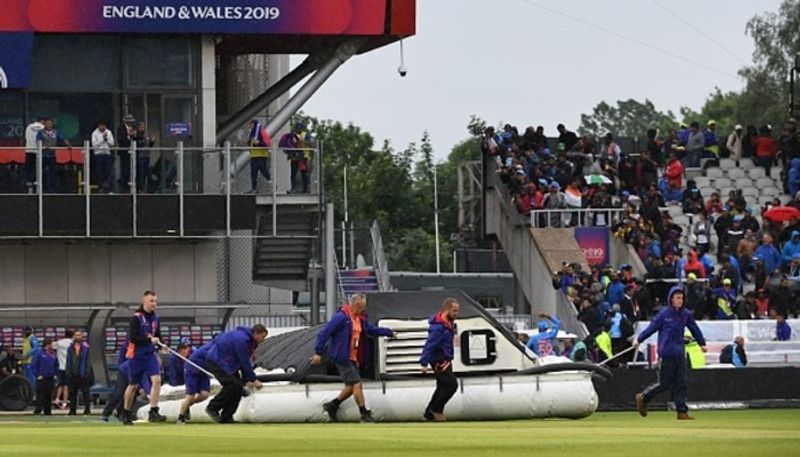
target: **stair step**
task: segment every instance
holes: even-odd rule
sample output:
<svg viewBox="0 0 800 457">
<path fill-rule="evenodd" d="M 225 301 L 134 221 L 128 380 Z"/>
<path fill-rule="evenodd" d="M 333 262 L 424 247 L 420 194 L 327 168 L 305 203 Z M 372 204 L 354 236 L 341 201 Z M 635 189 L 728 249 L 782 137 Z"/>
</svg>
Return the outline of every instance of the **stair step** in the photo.
<svg viewBox="0 0 800 457">
<path fill-rule="evenodd" d="M 307 267 L 299 266 L 265 266 L 259 265 L 254 268 L 254 274 L 262 276 L 284 276 L 307 275 Z"/>
</svg>

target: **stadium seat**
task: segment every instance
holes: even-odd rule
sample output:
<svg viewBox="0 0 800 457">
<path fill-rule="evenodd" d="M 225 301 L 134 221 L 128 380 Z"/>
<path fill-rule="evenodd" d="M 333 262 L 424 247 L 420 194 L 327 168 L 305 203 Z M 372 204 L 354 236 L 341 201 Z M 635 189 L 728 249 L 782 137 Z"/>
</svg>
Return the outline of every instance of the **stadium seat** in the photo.
<svg viewBox="0 0 800 457">
<path fill-rule="evenodd" d="M 745 201 L 748 207 L 758 206 L 758 197 L 753 195 L 743 195 Z M 750 188 L 751 189 L 755 191 L 755 193 L 758 193 L 756 189 Z"/>
<path fill-rule="evenodd" d="M 736 168 L 736 164 L 734 160 L 732 159 L 726 159 L 724 158 L 719 160 L 719 165 L 722 170 L 730 170 Z"/>
<path fill-rule="evenodd" d="M 732 187 L 733 183 L 730 179 L 726 178 L 718 178 L 714 180 L 714 186 L 719 189 L 719 188 Z"/>
<path fill-rule="evenodd" d="M 760 188 L 760 194 L 763 196 L 778 197 L 781 193 L 781 192 L 778 188 L 774 187 L 762 187 L 764 188 Z"/>
<path fill-rule="evenodd" d="M 766 174 L 764 169 L 760 167 L 756 167 L 754 168 L 750 168 L 748 174 L 751 179 L 756 179 L 766 177 Z"/>
<path fill-rule="evenodd" d="M 774 182 L 772 178 L 764 177 L 762 178 L 758 178 L 756 181 L 756 186 L 759 188 L 770 187 L 774 187 Z"/>
<path fill-rule="evenodd" d="M 717 168 L 710 168 L 706 170 L 706 176 L 711 179 L 722 178 L 723 176 L 723 172 L 721 169 Z"/>
<path fill-rule="evenodd" d="M 710 197 L 710 195 L 714 192 L 716 192 L 716 189 L 712 187 L 701 187 L 700 189 L 701 195 L 702 195 L 704 199 Z"/>
<path fill-rule="evenodd" d="M 754 166 L 754 162 L 749 158 L 744 158 L 739 160 L 739 167 L 743 169 L 752 171 L 752 169 Z"/>
<path fill-rule="evenodd" d="M 768 196 L 761 196 L 757 198 L 758 204 L 758 205 L 763 207 L 771 202 L 773 198 Z"/>
<path fill-rule="evenodd" d="M 726 201 L 731 192 L 737 190 L 735 187 L 728 187 L 720 188 L 718 187 L 720 194 L 720 196 L 724 203 L 724 201 Z"/>
<path fill-rule="evenodd" d="M 14 148 L 12 149 L 0 149 L 0 164 L 15 164 L 20 165 L 25 164 L 26 161 L 25 150 L 21 148 Z"/>
<path fill-rule="evenodd" d="M 758 188 L 755 187 L 751 185 L 750 186 L 741 188 L 742 192 L 743 197 L 758 197 L 759 193 Z"/>
<path fill-rule="evenodd" d="M 683 215 L 683 210 L 681 206 L 680 206 L 673 205 L 668 207 L 668 211 L 669 215 L 673 217 L 673 218 L 677 216 Z"/>
<path fill-rule="evenodd" d="M 784 194 L 784 195 L 779 196 L 780 199 L 783 204 L 787 204 L 791 202 L 793 200 L 793 196 Z"/>
<path fill-rule="evenodd" d="M 736 179 L 735 184 L 736 188 L 744 190 L 746 188 L 753 187 L 753 182 L 749 179 L 751 178 L 738 178 L 740 179 Z"/>
<path fill-rule="evenodd" d="M 780 166 L 773 166 L 771 169 L 771 176 L 776 179 L 780 178 L 782 170 L 782 167 Z"/>
<path fill-rule="evenodd" d="M 71 162 L 77 165 L 83 165 L 84 163 L 84 151 L 85 150 L 76 148 L 71 150 L 70 159 L 71 157 Z"/>
<path fill-rule="evenodd" d="M 673 223 L 674 223 L 684 228 L 684 232 L 686 232 L 686 229 L 689 227 L 690 223 L 689 217 L 684 215 L 678 215 L 680 216 L 675 216 L 673 219 Z"/>
<path fill-rule="evenodd" d="M 743 178 L 747 176 L 747 174 L 744 169 L 738 168 L 734 168 L 727 171 L 727 177 L 732 180 L 739 179 Z"/>
<path fill-rule="evenodd" d="M 709 178 L 703 176 L 699 176 L 694 178 L 695 183 L 698 188 L 706 187 L 710 187 L 711 186 L 711 182 Z"/>
</svg>

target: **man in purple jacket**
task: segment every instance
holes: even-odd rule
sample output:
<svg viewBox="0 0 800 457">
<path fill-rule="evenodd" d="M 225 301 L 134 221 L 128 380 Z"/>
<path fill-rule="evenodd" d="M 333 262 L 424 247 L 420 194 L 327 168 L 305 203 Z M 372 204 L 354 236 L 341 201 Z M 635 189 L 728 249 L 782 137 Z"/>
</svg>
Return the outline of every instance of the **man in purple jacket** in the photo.
<svg viewBox="0 0 800 457">
<path fill-rule="evenodd" d="M 317 338 L 315 348 L 315 354 L 310 360 L 312 365 L 320 364 L 322 360 L 322 354 L 326 351 L 326 358 L 335 363 L 345 385 L 337 397 L 323 405 L 323 409 L 328 413 L 332 421 L 337 421 L 337 413 L 341 403 L 352 395 L 359 409 L 361 422 L 375 422 L 372 414 L 365 406 L 365 401 L 359 369 L 363 364 L 367 336 L 394 336 L 392 329 L 374 326 L 368 321 L 366 313 L 366 298 L 364 294 L 359 293 L 352 296 L 349 303 L 342 306 L 320 332 Z"/>
<path fill-rule="evenodd" d="M 58 365 L 56 353 L 53 349 L 51 338 L 45 338 L 42 347 L 33 357 L 31 364 L 34 373 L 36 377 L 36 405 L 34 414 L 42 413 L 45 415 L 51 415 L 51 401 L 56 377 L 58 373 Z"/>
<path fill-rule="evenodd" d="M 267 338 L 268 333 L 266 328 L 261 324 L 257 324 L 251 328 L 238 327 L 234 330 L 220 334 L 209 349 L 206 355 L 206 368 L 221 384 L 222 388 L 209 403 L 205 410 L 211 419 L 219 423 L 234 423 L 233 416 L 237 409 L 246 383 L 258 389 L 262 388 L 262 384 L 256 377 L 251 359 L 256 347 Z"/>
<path fill-rule="evenodd" d="M 427 420 L 446 421 L 443 412 L 446 404 L 456 392 L 458 385 L 458 381 L 453 373 L 452 362 L 454 355 L 453 342 L 457 332 L 455 320 L 459 313 L 460 305 L 455 298 L 447 298 L 444 302 L 440 311 L 429 319 L 429 329 L 427 338 L 420 361 L 422 374 L 427 374 L 429 364 L 433 367 L 436 378 L 436 388 L 423 416 Z"/>
<path fill-rule="evenodd" d="M 667 390 L 671 390 L 675 402 L 678 420 L 693 420 L 688 414 L 688 408 L 686 404 L 687 379 L 686 358 L 684 347 L 684 331 L 687 326 L 693 337 L 699 344 L 703 352 L 707 351 L 705 339 L 700 329 L 696 323 L 692 312 L 683 307 L 684 297 L 684 291 L 679 286 L 675 286 L 669 292 L 667 299 L 670 305 L 659 312 L 650 324 L 637 338 L 634 348 L 635 352 L 641 343 L 654 333 L 658 331 L 659 378 L 657 382 L 649 386 L 641 393 L 637 393 L 635 398 L 639 414 L 643 417 L 647 415 L 647 403 L 658 394 Z"/>
</svg>

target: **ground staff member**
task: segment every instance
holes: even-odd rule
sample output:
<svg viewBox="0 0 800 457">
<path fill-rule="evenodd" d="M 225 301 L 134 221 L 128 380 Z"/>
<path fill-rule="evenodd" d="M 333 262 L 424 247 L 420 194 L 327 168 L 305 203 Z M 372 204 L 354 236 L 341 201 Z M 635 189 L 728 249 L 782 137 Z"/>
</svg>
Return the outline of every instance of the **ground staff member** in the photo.
<svg viewBox="0 0 800 457">
<path fill-rule="evenodd" d="M 187 362 L 184 366 L 184 375 L 186 396 L 181 405 L 180 413 L 177 422 L 179 424 L 186 424 L 190 418 L 190 407 L 194 404 L 204 401 L 208 398 L 210 391 L 210 378 L 205 374 Z M 213 341 L 202 346 L 198 349 L 192 352 L 189 360 L 196 365 L 207 370 L 206 360 L 207 354 L 214 343 Z"/>
<path fill-rule="evenodd" d="M 42 347 L 33 357 L 31 365 L 37 381 L 36 388 L 37 388 L 35 414 L 43 413 L 45 415 L 51 415 L 51 401 L 58 369 L 57 355 L 52 346 L 52 340 L 45 337 Z"/>
<path fill-rule="evenodd" d="M 133 418 L 132 407 L 135 395 L 144 377 L 149 378 L 151 382 L 150 401 L 150 410 L 148 416 L 148 422 L 162 422 L 166 420 L 166 416 L 159 414 L 158 403 L 161 385 L 160 366 L 156 348 L 161 336 L 159 321 L 156 311 L 158 304 L 156 292 L 147 290 L 143 295 L 142 304 L 131 319 L 129 327 L 129 342 L 126 357 L 130 362 L 128 385 L 125 392 L 124 405 L 123 424 L 132 426 Z"/>
<path fill-rule="evenodd" d="M 459 313 L 460 305 L 455 298 L 446 298 L 439 312 L 429 318 L 429 329 L 427 338 L 420 361 L 422 374 L 426 374 L 428 370 L 428 365 L 433 367 L 436 378 L 436 388 L 429 403 L 424 412 L 424 418 L 428 420 L 445 421 L 445 417 L 443 413 L 446 404 L 456 392 L 458 385 L 457 379 L 453 373 L 452 362 L 454 355 L 453 343 L 457 333 L 455 320 Z"/>
<path fill-rule="evenodd" d="M 328 413 L 332 421 L 337 421 L 337 413 L 341 403 L 352 395 L 359 409 L 361 422 L 375 422 L 371 412 L 366 409 L 364 396 L 359 369 L 363 364 L 366 340 L 368 336 L 394 336 L 391 329 L 374 326 L 368 321 L 366 313 L 366 298 L 364 294 L 359 293 L 352 296 L 349 303 L 342 306 L 320 332 L 317 338 L 315 348 L 315 355 L 310 359 L 312 365 L 321 364 L 323 351 L 327 344 L 326 358 L 335 363 L 345 385 L 337 397 L 323 405 L 323 409 Z"/>
<path fill-rule="evenodd" d="M 687 366 L 684 345 L 684 331 L 687 326 L 704 353 L 706 349 L 706 342 L 700 329 L 696 323 L 692 312 L 683 307 L 684 299 L 684 293 L 680 286 L 675 286 L 669 292 L 667 299 L 669 306 L 660 311 L 649 325 L 638 337 L 634 346 L 635 352 L 641 343 L 654 333 L 658 331 L 659 378 L 657 382 L 649 386 L 641 393 L 636 394 L 635 399 L 639 413 L 643 417 L 647 415 L 647 403 L 655 396 L 664 391 L 671 390 L 676 407 L 678 420 L 691 420 L 686 403 L 687 379 Z"/>
<path fill-rule="evenodd" d="M 106 403 L 101 415 L 102 421 L 108 421 L 110 416 L 116 411 L 117 417 L 123 420 L 123 403 L 125 392 L 127 388 L 130 375 L 130 366 L 131 362 L 127 359 L 127 354 L 128 342 L 124 342 L 120 347 L 118 354 L 118 367 L 114 390 Z M 151 389 L 150 379 L 144 376 L 140 388 L 148 393 Z"/>
<path fill-rule="evenodd" d="M 259 389 L 263 386 L 256 378 L 251 360 L 255 348 L 267 338 L 267 330 L 262 324 L 257 324 L 251 328 L 238 327 L 234 330 L 220 334 L 214 341 L 206 356 L 206 369 L 214 375 L 222 386 L 221 390 L 209 403 L 205 410 L 211 419 L 219 423 L 234 423 L 233 416 L 237 409 L 242 395 L 245 383 Z"/>
</svg>

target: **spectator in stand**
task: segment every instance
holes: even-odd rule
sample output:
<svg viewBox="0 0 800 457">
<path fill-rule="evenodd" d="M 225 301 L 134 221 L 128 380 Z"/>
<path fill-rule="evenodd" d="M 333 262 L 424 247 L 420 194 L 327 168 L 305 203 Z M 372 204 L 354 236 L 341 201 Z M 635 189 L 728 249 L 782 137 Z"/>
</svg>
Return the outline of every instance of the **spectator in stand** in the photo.
<svg viewBox="0 0 800 457">
<path fill-rule="evenodd" d="M 785 124 L 780 139 L 780 150 L 782 155 L 784 168 L 787 168 L 787 164 L 800 156 L 800 132 L 797 127 L 797 122 L 794 118 L 790 118 Z"/>
<path fill-rule="evenodd" d="M 771 291 L 769 307 L 777 313 L 787 316 L 793 315 L 797 318 L 797 309 L 800 298 L 796 296 L 797 294 L 790 287 L 790 280 L 786 275 L 782 275 L 780 279 L 779 286 Z"/>
<path fill-rule="evenodd" d="M 787 175 L 787 183 L 789 194 L 795 196 L 795 202 L 797 199 L 797 197 L 800 192 L 800 158 L 795 157 L 791 160 L 789 168 Z"/>
<path fill-rule="evenodd" d="M 743 130 L 741 125 L 737 124 L 735 127 L 733 132 L 729 135 L 727 139 L 726 146 L 730 154 L 730 158 L 734 160 L 737 167 L 740 165 L 740 160 L 742 157 L 742 152 Z"/>
<path fill-rule="evenodd" d="M 668 163 L 667 168 L 665 173 L 667 178 L 668 183 L 675 188 L 679 189 L 682 188 L 682 180 L 684 169 L 683 165 L 681 163 L 677 158 L 675 154 L 670 154 Z"/>
<path fill-rule="evenodd" d="M 755 234 L 752 230 L 748 229 L 744 232 L 744 236 L 739 242 L 737 246 L 736 253 L 737 259 L 743 272 L 748 272 L 753 270 L 751 260 L 757 247 L 757 243 L 755 238 Z"/>
<path fill-rule="evenodd" d="M 800 231 L 791 231 L 791 239 L 783 246 L 782 253 L 782 266 L 784 270 L 788 270 L 789 265 L 792 261 L 794 254 L 800 253 Z"/>
<path fill-rule="evenodd" d="M 676 130 L 671 128 L 669 131 L 669 138 L 663 143 L 662 148 L 664 156 L 674 153 L 680 160 L 683 160 L 686 150 L 684 146 L 685 142 L 682 143 Z"/>
<path fill-rule="evenodd" d="M 736 253 L 738 248 L 739 242 L 744 236 L 744 232 L 742 228 L 742 222 L 744 218 L 738 214 L 733 217 L 733 222 L 731 227 L 727 230 L 727 234 L 725 238 L 725 245 L 731 253 Z"/>
<path fill-rule="evenodd" d="M 25 140 L 26 160 L 25 167 L 26 177 L 25 181 L 28 183 L 32 183 L 36 181 L 36 172 L 37 168 L 36 161 L 36 156 L 39 150 L 38 143 L 38 133 L 45 128 L 44 123 L 47 117 L 39 115 L 34 122 L 30 123 L 26 128 L 25 133 Z"/>
<path fill-rule="evenodd" d="M 687 180 L 687 188 L 683 191 L 682 202 L 683 212 L 686 214 L 697 215 L 703 212 L 704 208 L 704 201 L 699 188 L 697 188 L 695 180 Z"/>
<path fill-rule="evenodd" d="M 111 150 L 116 145 L 114 136 L 108 128 L 108 123 L 105 121 L 99 121 L 97 127 L 91 134 L 91 144 L 94 151 L 95 161 L 97 168 L 97 181 L 99 189 L 101 193 L 108 193 L 113 190 L 114 182 L 114 159 Z"/>
<path fill-rule="evenodd" d="M 776 341 L 789 341 L 791 338 L 791 328 L 786 321 L 785 316 L 780 313 L 776 313 Z"/>
<path fill-rule="evenodd" d="M 696 279 L 697 277 L 702 278 L 706 278 L 705 268 L 702 263 L 698 261 L 698 253 L 694 250 L 690 250 L 687 254 L 687 261 L 683 268 L 684 274 L 685 272 L 687 279 L 690 274 L 694 274 Z"/>
<path fill-rule="evenodd" d="M 800 282 L 800 253 L 795 253 L 792 257 L 792 261 L 789 266 L 789 279 L 796 283 Z"/>
<path fill-rule="evenodd" d="M 783 228 L 780 233 L 779 240 L 782 245 L 790 241 L 793 237 L 795 231 L 800 231 L 800 221 L 795 217 L 790 217 L 787 224 L 785 222 Z"/>
<path fill-rule="evenodd" d="M 617 272 L 612 272 L 610 276 L 610 282 L 607 287 L 606 296 L 606 300 L 610 305 L 619 304 L 623 300 L 625 292 L 624 286 L 620 280 L 619 276 Z"/>
<path fill-rule="evenodd" d="M 249 142 L 250 148 L 250 166 L 251 188 L 250 193 L 257 193 L 258 189 L 258 178 L 259 172 L 268 183 L 270 180 L 270 156 L 271 138 L 266 129 L 258 119 L 253 119 L 252 124 Z"/>
<path fill-rule="evenodd" d="M 775 246 L 772 235 L 766 232 L 762 237 L 762 244 L 755 249 L 754 256 L 763 261 L 767 274 L 771 274 L 780 269 L 781 263 L 781 254 Z"/>
<path fill-rule="evenodd" d="M 54 386 L 58 371 L 57 355 L 52 346 L 52 340 L 46 337 L 43 341 L 42 348 L 34 356 L 31 364 L 36 378 L 36 406 L 33 414 L 38 414 L 42 413 L 47 416 L 51 415 L 51 409 Z"/>
<path fill-rule="evenodd" d="M 696 167 L 700 167 L 700 159 L 705 149 L 705 136 L 700 130 L 699 123 L 695 121 L 690 124 L 690 134 L 686 146 L 687 153 L 683 164 L 685 168 Z"/>
<path fill-rule="evenodd" d="M 728 345 L 722 349 L 719 358 L 719 362 L 732 364 L 738 368 L 744 368 L 747 364 L 747 359 L 744 347 L 745 343 L 744 338 L 740 336 L 736 336 L 733 344 Z"/>
<path fill-rule="evenodd" d="M 305 135 L 304 131 L 305 127 L 304 123 L 299 121 L 295 123 L 293 131 L 285 133 L 280 139 L 279 145 L 284 151 L 290 163 L 290 189 L 287 193 L 300 193 L 296 184 L 297 174 L 300 173 L 302 184 L 302 193 L 309 193 L 310 166 L 309 164 L 310 158 L 307 153 L 305 141 Z M 503 135 L 508 135 L 511 133 L 505 131 Z"/>
<path fill-rule="evenodd" d="M 55 148 L 61 146 L 65 146 L 71 149 L 70 143 L 59 131 L 54 128 L 54 124 L 52 119 L 48 118 L 44 120 L 44 128 L 37 133 L 37 141 L 42 143 L 42 173 L 44 188 L 45 192 L 52 193 L 60 190 L 59 187 L 58 169 L 55 154 Z"/>
<path fill-rule="evenodd" d="M 713 120 L 709 120 L 707 123 L 707 129 L 703 132 L 704 138 L 704 143 L 705 155 L 712 158 L 719 159 L 719 151 L 720 153 L 719 142 L 716 133 L 716 122 Z"/>
<path fill-rule="evenodd" d="M 608 132 L 604 137 L 604 143 L 602 157 L 610 162 L 611 166 L 616 167 L 620 162 L 622 156 L 622 152 L 619 146 L 614 140 L 612 133 Z"/>
<path fill-rule="evenodd" d="M 777 152 L 777 143 L 772 136 L 769 126 L 765 125 L 759 128 L 759 136 L 752 142 L 755 147 L 755 160 L 757 165 L 763 167 L 767 176 L 771 176 L 771 168 Z"/>
<path fill-rule="evenodd" d="M 755 286 L 756 290 L 761 290 L 765 285 L 770 274 L 767 272 L 764 261 L 755 254 L 752 259 L 753 265 L 753 273 Z"/>
<path fill-rule="evenodd" d="M 594 333 L 598 328 L 600 324 L 599 323 L 601 319 L 599 314 L 598 307 L 592 304 L 592 300 L 588 297 L 584 297 L 581 302 L 578 319 L 586 325 L 587 329 L 590 334 Z"/>
<path fill-rule="evenodd" d="M 716 299 L 717 305 L 717 310 L 716 319 L 721 320 L 727 320 L 734 319 L 735 315 L 733 311 L 736 297 L 736 293 L 732 286 L 732 282 L 730 278 L 725 278 L 723 281 L 723 287 L 715 289 L 713 293 Z"/>
<path fill-rule="evenodd" d="M 639 195 L 644 195 L 645 191 L 658 183 L 658 165 L 652 158 L 649 152 L 643 152 L 639 159 L 636 172 L 638 189 L 637 188 Z"/>
<path fill-rule="evenodd" d="M 753 125 L 747 125 L 745 130 L 745 134 L 742 139 L 742 158 L 751 158 L 755 159 L 756 155 L 755 141 L 758 136 L 758 132 L 757 128 Z"/>
<path fill-rule="evenodd" d="M 615 354 L 619 354 L 630 346 L 628 339 L 633 335 L 634 331 L 632 324 L 621 310 L 621 306 L 614 303 L 608 317 L 611 323 L 611 327 L 608 334 L 611 338 L 612 352 Z M 621 355 L 617 360 L 618 363 L 623 363 L 631 359 Z"/>
<path fill-rule="evenodd" d="M 755 291 L 751 291 L 746 293 L 744 297 L 744 301 L 737 304 L 737 311 L 738 319 L 744 320 L 747 319 L 759 319 L 758 310 L 758 305 L 756 299 L 756 295 Z"/>
<path fill-rule="evenodd" d="M 148 185 L 150 181 L 151 168 L 150 167 L 150 153 L 148 149 L 153 147 L 155 142 L 147 133 L 146 123 L 140 120 L 136 125 L 136 129 L 131 138 L 131 143 L 136 145 L 136 179 L 137 191 L 141 193 L 148 193 Z"/>
<path fill-rule="evenodd" d="M 566 199 L 563 193 L 560 192 L 560 185 L 554 180 L 549 187 L 549 193 L 544 196 L 542 205 L 544 209 L 549 209 L 553 210 L 558 209 L 566 209 Z M 549 219 L 547 223 L 547 227 L 556 228 L 560 228 L 561 224 L 562 214 L 557 212 L 549 214 Z"/>
<path fill-rule="evenodd" d="M 705 283 L 697 282 L 697 275 L 693 272 L 687 274 L 685 289 L 686 301 L 686 308 L 691 311 L 697 320 L 704 318 L 704 307 L 706 300 L 706 288 Z"/>
<path fill-rule="evenodd" d="M 649 129 L 646 134 L 647 138 L 647 144 L 646 149 L 650 155 L 657 163 L 662 164 L 664 163 L 664 157 L 663 155 L 665 150 L 664 146 L 664 142 L 658 137 L 658 129 Z M 673 130 L 669 130 L 672 132 Z"/>
<path fill-rule="evenodd" d="M 692 231 L 692 235 L 694 236 L 694 241 L 697 247 L 697 251 L 701 255 L 709 251 L 710 241 L 709 237 L 711 227 L 707 220 L 706 214 L 701 211 L 695 215 L 697 219 L 694 224 Z"/>
<path fill-rule="evenodd" d="M 719 195 L 717 192 L 713 192 L 710 197 L 705 206 L 705 212 L 707 216 L 714 216 L 720 214 L 724 212 L 724 208 Z"/>
<path fill-rule="evenodd" d="M 564 150 L 568 151 L 572 149 L 578 141 L 577 135 L 573 132 L 567 130 L 563 124 L 558 124 L 557 129 L 559 133 L 558 142 L 564 145 Z"/>
<path fill-rule="evenodd" d="M 117 131 L 116 140 L 119 147 L 118 155 L 120 160 L 120 178 L 118 182 L 120 191 L 124 193 L 129 191 L 130 187 L 131 175 L 130 149 L 135 137 L 135 120 L 134 116 L 128 114 L 124 116 L 123 121 Z"/>
</svg>

